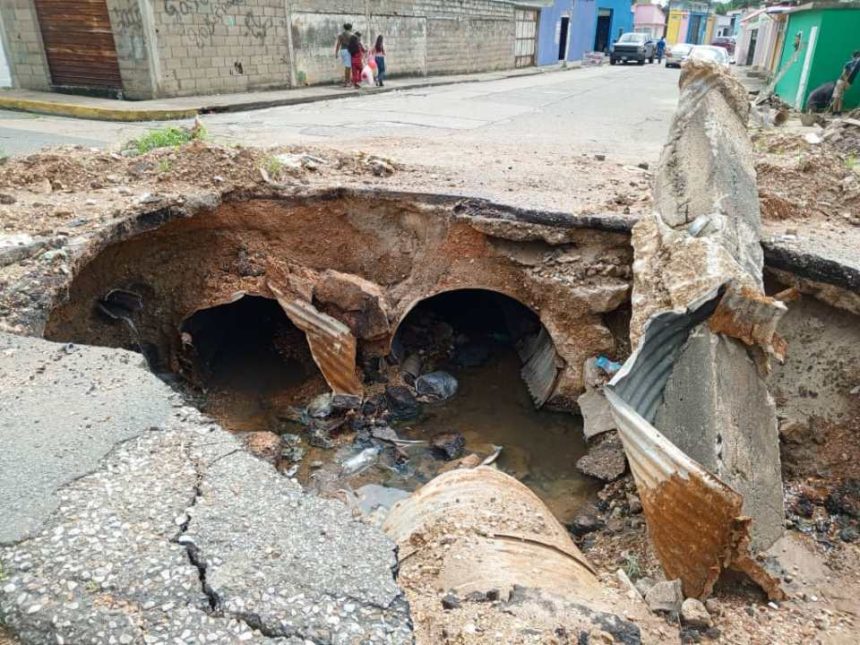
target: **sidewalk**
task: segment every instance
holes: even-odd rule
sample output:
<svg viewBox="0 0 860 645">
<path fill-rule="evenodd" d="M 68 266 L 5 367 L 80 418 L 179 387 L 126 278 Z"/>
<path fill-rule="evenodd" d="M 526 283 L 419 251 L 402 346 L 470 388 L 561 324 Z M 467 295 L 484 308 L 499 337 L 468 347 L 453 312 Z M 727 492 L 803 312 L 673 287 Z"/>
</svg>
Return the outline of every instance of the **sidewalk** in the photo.
<svg viewBox="0 0 860 645">
<path fill-rule="evenodd" d="M 13 110 L 95 120 L 127 122 L 184 119 L 201 114 L 243 111 L 345 98 L 363 94 L 374 94 L 394 91 L 473 82 L 483 82 L 577 69 L 580 65 L 574 64 L 565 68 L 557 65 L 472 74 L 406 78 L 387 81 L 384 88 L 370 87 L 359 90 L 332 85 L 231 94 L 194 96 L 153 100 L 129 101 L 18 89 L 0 90 L 0 109 Z"/>
</svg>

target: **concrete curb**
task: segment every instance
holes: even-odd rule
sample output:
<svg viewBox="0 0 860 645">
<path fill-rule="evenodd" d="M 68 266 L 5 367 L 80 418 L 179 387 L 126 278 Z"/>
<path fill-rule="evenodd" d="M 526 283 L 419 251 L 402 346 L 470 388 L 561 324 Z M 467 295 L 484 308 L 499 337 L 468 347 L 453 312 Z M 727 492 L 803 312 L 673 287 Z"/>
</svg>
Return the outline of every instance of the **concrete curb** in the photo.
<svg viewBox="0 0 860 645">
<path fill-rule="evenodd" d="M 311 96 L 300 96 L 300 90 L 296 90 L 297 95 L 276 98 L 233 103 L 224 103 L 185 108 L 114 108 L 76 103 L 71 100 L 67 102 L 51 101 L 11 96 L 6 98 L 0 91 L 0 109 L 93 120 L 124 122 L 157 121 L 185 119 L 204 114 L 229 113 L 348 98 L 370 94 L 377 94 L 447 85 L 485 82 L 581 69 L 581 65 L 572 65 L 567 67 L 533 68 L 526 72 L 515 70 L 488 78 L 441 78 L 437 80 L 419 81 L 402 86 L 355 91 L 332 91 Z"/>
<path fill-rule="evenodd" d="M 193 117 L 200 113 L 199 109 L 192 108 L 182 109 L 119 109 L 68 103 L 0 96 L 0 109 L 93 120 L 125 122 L 184 119 Z"/>
</svg>

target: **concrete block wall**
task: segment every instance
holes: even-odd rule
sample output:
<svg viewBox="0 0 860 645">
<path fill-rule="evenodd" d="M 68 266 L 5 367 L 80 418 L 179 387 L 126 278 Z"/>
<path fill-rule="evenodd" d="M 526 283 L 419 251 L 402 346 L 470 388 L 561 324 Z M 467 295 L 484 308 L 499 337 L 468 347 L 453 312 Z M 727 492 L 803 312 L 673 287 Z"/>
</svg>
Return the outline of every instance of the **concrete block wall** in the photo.
<svg viewBox="0 0 860 645">
<path fill-rule="evenodd" d="M 153 0 L 151 4 L 158 62 L 155 72 L 156 95 L 161 96 L 178 96 L 215 93 L 224 93 L 288 87 L 290 82 L 287 29 L 284 0 Z"/>
<path fill-rule="evenodd" d="M 511 4 L 480 0 L 462 0 L 458 2 L 446 2 L 442 0 L 428 0 L 422 2 L 431 17 L 428 20 L 428 74 L 451 74 L 514 68 L 514 43 L 515 37 L 514 8 Z"/>
<path fill-rule="evenodd" d="M 8 63 L 15 87 L 38 90 L 50 90 L 50 78 L 42 43 L 41 32 L 32 0 L 1 0 L 0 5 L 0 25 L 4 29 L 3 39 L 8 57 Z"/>
<path fill-rule="evenodd" d="M 412 2 L 393 0 L 341 0 L 325 3 L 325 11 L 314 0 L 297 0 L 290 3 L 290 21 L 297 80 L 306 84 L 328 83 L 337 80 L 342 74 L 333 52 L 335 38 L 343 23 L 348 22 L 362 34 L 366 46 L 371 46 L 380 32 L 385 37 L 388 74 L 392 76 L 405 75 L 451 74 L 512 68 L 514 64 L 514 16 L 512 4 L 487 0 L 419 0 Z"/>
<path fill-rule="evenodd" d="M 142 99 L 151 98 L 153 90 L 150 61 L 149 44 L 151 40 L 147 38 L 142 7 L 147 0 L 105 0 L 111 24 L 123 88 L 123 97 L 130 99 Z"/>
<path fill-rule="evenodd" d="M 464 73 L 512 68 L 514 64 L 514 5 L 498 0 L 301 0 L 105 0 L 111 22 L 125 98 L 138 99 L 285 88 L 292 85 L 329 83 L 342 77 L 342 70 L 333 52 L 335 38 L 344 22 L 350 22 L 363 33 L 368 48 L 380 32 L 386 37 L 387 65 L 391 76 Z M 33 0 L 1 0 L 0 18 L 15 86 L 28 89 L 51 90 L 51 80 Z M 291 47 L 295 61 L 291 71 Z"/>
</svg>

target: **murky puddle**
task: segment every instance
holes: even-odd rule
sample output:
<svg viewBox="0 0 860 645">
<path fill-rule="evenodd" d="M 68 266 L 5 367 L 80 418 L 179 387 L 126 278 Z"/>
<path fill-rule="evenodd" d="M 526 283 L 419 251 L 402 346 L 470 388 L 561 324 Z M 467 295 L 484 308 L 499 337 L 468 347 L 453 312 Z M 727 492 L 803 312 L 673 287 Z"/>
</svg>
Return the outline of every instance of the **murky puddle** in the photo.
<svg viewBox="0 0 860 645">
<path fill-rule="evenodd" d="M 376 383 L 367 383 L 366 401 L 358 408 L 328 410 L 314 417 L 312 402 L 329 389 L 314 365 L 305 340 L 277 308 L 259 299 L 204 315 L 190 323 L 186 329 L 189 342 L 194 342 L 198 381 L 202 385 L 201 408 L 229 429 L 239 433 L 270 431 L 282 437 L 277 467 L 315 492 L 357 503 L 368 495 L 386 502 L 417 488 L 439 474 L 460 466 L 463 459 L 474 465 L 494 456 L 494 465 L 528 485 L 562 522 L 568 522 L 599 484 L 578 472 L 575 463 L 586 451 L 580 416 L 537 409 L 520 375 L 521 361 L 516 351 L 510 318 L 489 300 L 474 308 L 452 299 L 446 307 L 418 311 L 403 328 L 401 357 L 411 357 L 421 374 L 441 369 L 457 378 L 457 393 L 446 401 L 422 401 L 418 415 L 401 421 L 384 393 L 387 385 L 412 384 L 403 367 L 384 360 Z M 432 448 L 433 438 L 441 433 L 452 433 L 465 446 L 445 458 Z M 414 388 L 401 387 L 415 406 Z M 518 320 L 519 326 L 529 328 L 528 321 Z"/>
<path fill-rule="evenodd" d="M 585 452 L 585 442 L 582 435 L 581 418 L 568 413 L 536 410 L 525 385 L 519 377 L 520 361 L 513 349 L 505 348 L 497 351 L 487 364 L 476 367 L 449 370 L 460 382 L 457 394 L 446 401 L 424 405 L 422 417 L 414 422 L 402 422 L 393 426 L 401 437 L 410 440 L 428 440 L 440 432 L 460 431 L 466 440 L 465 454 L 474 453 L 482 457 L 492 454 L 496 445 L 502 449 L 495 463 L 503 471 L 519 479 L 541 498 L 562 522 L 570 520 L 587 497 L 598 490 L 597 483 L 578 472 L 574 464 Z M 406 450 L 411 457 L 402 469 L 370 473 L 357 478 L 412 491 L 445 469 L 447 464 L 432 455 L 426 445 L 417 444 Z"/>
</svg>

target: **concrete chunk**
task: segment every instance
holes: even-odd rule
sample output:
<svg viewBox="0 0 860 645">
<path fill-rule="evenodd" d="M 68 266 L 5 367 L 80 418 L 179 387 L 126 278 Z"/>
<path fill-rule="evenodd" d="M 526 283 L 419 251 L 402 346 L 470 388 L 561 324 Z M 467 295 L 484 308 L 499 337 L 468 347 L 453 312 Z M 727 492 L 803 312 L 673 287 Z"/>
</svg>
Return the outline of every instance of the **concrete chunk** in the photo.
<svg viewBox="0 0 860 645">
<path fill-rule="evenodd" d="M 681 612 L 683 599 L 682 584 L 680 580 L 676 579 L 671 581 L 658 582 L 652 587 L 648 591 L 645 598 L 647 604 L 652 611 Z"/>
</svg>

